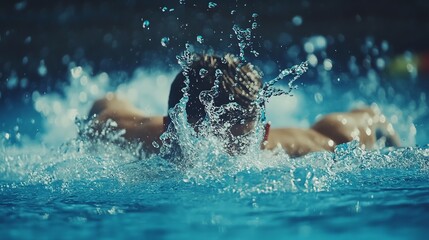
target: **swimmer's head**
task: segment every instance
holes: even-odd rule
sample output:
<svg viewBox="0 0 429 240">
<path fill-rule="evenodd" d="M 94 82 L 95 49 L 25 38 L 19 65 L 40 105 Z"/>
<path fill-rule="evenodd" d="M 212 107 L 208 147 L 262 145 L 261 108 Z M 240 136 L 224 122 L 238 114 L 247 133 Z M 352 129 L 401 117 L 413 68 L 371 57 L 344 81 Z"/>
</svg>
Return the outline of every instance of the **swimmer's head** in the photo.
<svg viewBox="0 0 429 240">
<path fill-rule="evenodd" d="M 256 121 L 260 115 L 260 106 L 257 102 L 258 95 L 262 85 L 262 79 L 258 70 L 250 63 L 242 63 L 232 55 L 228 54 L 222 58 L 217 56 L 201 55 L 194 55 L 192 64 L 190 65 L 186 75 L 181 72 L 175 78 L 171 86 L 168 105 L 171 109 L 179 102 L 183 96 L 182 88 L 184 88 L 186 77 L 189 81 L 188 102 L 186 108 L 189 123 L 193 124 L 197 131 L 199 130 L 199 122 L 207 115 L 205 106 L 201 99 L 205 99 L 201 93 L 205 91 L 211 90 L 217 79 L 219 82 L 217 95 L 208 97 L 209 101 L 216 107 L 222 107 L 222 111 L 216 112 L 216 122 L 211 118 L 211 126 L 218 131 L 212 131 L 221 138 L 225 139 L 224 143 L 227 150 L 230 154 L 236 154 L 244 152 L 247 147 L 247 137 L 251 131 L 255 127 Z"/>
<path fill-rule="evenodd" d="M 168 108 L 173 108 L 180 100 L 183 96 L 182 88 L 185 86 L 185 78 L 188 77 L 189 81 L 189 100 L 186 107 L 189 122 L 195 122 L 205 117 L 206 114 L 204 105 L 200 100 L 200 94 L 202 91 L 209 90 L 215 85 L 216 75 L 219 81 L 219 87 L 218 94 L 214 99 L 214 105 L 218 107 L 235 101 L 244 111 L 233 111 L 227 112 L 220 117 L 224 120 L 236 119 L 255 120 L 259 112 L 259 106 L 257 106 L 255 101 L 262 86 L 262 77 L 252 64 L 248 63 L 244 64 L 240 62 L 238 58 L 232 55 L 228 54 L 222 58 L 217 56 L 201 55 L 193 55 L 194 59 L 186 76 L 181 71 L 175 78 L 171 86 L 168 104 Z"/>
</svg>

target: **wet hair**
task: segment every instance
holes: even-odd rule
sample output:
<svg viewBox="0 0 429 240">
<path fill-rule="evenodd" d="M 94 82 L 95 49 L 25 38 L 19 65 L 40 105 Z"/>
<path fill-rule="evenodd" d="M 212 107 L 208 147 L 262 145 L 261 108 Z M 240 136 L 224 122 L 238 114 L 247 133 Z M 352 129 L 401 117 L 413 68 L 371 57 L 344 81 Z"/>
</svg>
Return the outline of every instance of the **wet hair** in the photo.
<svg viewBox="0 0 429 240">
<path fill-rule="evenodd" d="M 259 91 L 262 86 L 262 80 L 259 71 L 250 63 L 242 64 L 238 58 L 230 54 L 226 55 L 222 58 L 218 56 L 202 55 L 195 54 L 185 77 L 183 70 L 178 74 L 171 85 L 168 104 L 169 109 L 174 107 L 180 100 L 183 96 L 182 87 L 184 89 L 186 76 L 189 79 L 189 99 L 186 108 L 188 119 L 202 119 L 205 115 L 205 109 L 203 104 L 200 100 L 199 96 L 202 91 L 209 90 L 214 86 L 216 78 L 216 70 L 219 74 L 219 70 L 223 73 L 218 77 L 219 83 L 218 95 L 214 99 L 214 105 L 218 107 L 231 102 L 235 102 L 245 110 L 247 114 L 229 112 L 222 117 L 235 117 L 249 119 L 255 119 L 258 113 L 258 107 L 255 103 Z M 236 116 L 237 114 L 241 114 L 241 116 Z"/>
</svg>

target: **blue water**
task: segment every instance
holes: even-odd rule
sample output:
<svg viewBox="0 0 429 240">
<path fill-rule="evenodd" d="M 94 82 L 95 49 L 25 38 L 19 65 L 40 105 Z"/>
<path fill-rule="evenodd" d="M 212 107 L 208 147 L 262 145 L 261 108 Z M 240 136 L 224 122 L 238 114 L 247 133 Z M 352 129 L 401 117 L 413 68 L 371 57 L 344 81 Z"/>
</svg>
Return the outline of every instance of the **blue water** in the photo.
<svg viewBox="0 0 429 240">
<path fill-rule="evenodd" d="M 105 144 L 93 153 L 88 153 L 84 150 L 68 152 L 48 151 L 44 154 L 6 154 L 6 159 L 1 164 L 2 180 L 0 186 L 1 202 L 2 238 L 26 239 L 35 237 L 45 239 L 68 238 L 123 238 L 176 239 L 199 238 L 220 239 L 248 238 L 253 239 L 264 237 L 303 239 L 329 239 L 334 238 L 375 239 L 380 237 L 392 239 L 424 239 L 427 230 L 429 199 L 429 149 L 402 149 L 383 152 L 364 152 L 351 144 L 342 146 L 336 154 L 318 153 L 298 159 L 279 158 L 275 156 L 262 156 L 251 163 L 216 164 L 215 168 L 197 169 L 179 169 L 155 157 L 134 163 L 125 152 L 117 151 L 111 146 L 106 146 L 113 151 L 105 151 Z"/>
<path fill-rule="evenodd" d="M 149 115 L 165 115 L 170 83 L 179 70 L 179 66 L 168 71 L 163 68 L 138 68 L 130 78 L 117 80 L 114 74 L 100 73 L 93 76 L 86 66 L 70 65 L 69 78 L 59 92 L 34 92 L 29 96 L 33 115 L 23 109 L 20 117 L 23 124 L 11 129 L 0 129 L 0 239 L 125 239 L 137 238 L 150 239 L 358 239 L 426 239 L 429 222 L 429 178 L 428 101 L 425 91 L 412 84 L 402 88 L 387 84 L 381 73 L 385 64 L 383 56 L 373 56 L 382 67 L 362 70 L 352 55 L 347 69 L 334 69 L 336 63 L 324 52 L 329 38 L 316 35 L 305 40 L 302 46 L 290 46 L 286 52 L 287 58 L 298 58 L 297 49 L 303 48 L 314 74 L 304 75 L 295 81 L 291 95 L 273 97 L 267 105 L 267 118 L 274 127 L 308 127 L 323 114 L 375 104 L 381 109 L 397 131 L 403 144 L 400 148 L 381 148 L 371 151 L 360 149 L 357 141 L 338 146 L 334 152 L 317 152 L 298 158 L 291 158 L 283 151 L 251 151 L 245 155 L 230 157 L 210 139 L 190 142 L 185 166 L 174 164 L 158 156 L 144 155 L 136 143 L 123 146 L 100 140 L 90 140 L 78 135 L 76 117 L 85 118 L 92 103 L 109 91 L 115 91 L 118 96 L 129 101 Z M 257 48 L 253 49 L 252 31 L 257 27 L 256 17 L 252 17 L 251 28 L 231 24 L 231 36 L 238 57 L 258 56 Z M 266 79 L 273 79 L 281 70 L 269 63 L 258 66 L 267 73 Z M 369 53 L 386 47 L 367 42 Z M 27 135 L 22 130 L 24 126 L 37 129 L 37 134 Z M 287 81 L 277 84 L 287 92 L 290 86 Z M 171 43 L 164 39 L 160 44 L 167 49 Z M 300 25 L 303 21 L 298 15 L 293 21 Z M 2 121 L 15 122 L 2 114 Z M 202 37 L 196 40 L 203 43 Z"/>
<path fill-rule="evenodd" d="M 392 104 L 380 105 L 389 115 L 398 118 L 397 127 L 406 147 L 368 151 L 360 149 L 358 143 L 354 142 L 338 146 L 335 153 L 315 153 L 293 160 L 282 151 L 274 152 L 256 151 L 243 156 L 228 157 L 226 153 L 214 153 L 209 149 L 202 149 L 190 160 L 192 167 L 181 167 L 156 156 L 139 157 L 138 146 L 123 147 L 107 142 L 78 138 L 73 114 L 85 115 L 93 100 L 112 88 L 107 74 L 91 76 L 82 68 L 74 68 L 63 96 L 53 93 L 33 97 L 35 109 L 44 116 L 45 132 L 37 139 L 21 139 L 21 145 L 11 144 L 3 132 L 0 162 L 0 217 L 1 221 L 0 230 L 4 239 L 27 239 L 36 237 L 41 239 L 112 238 L 187 239 L 191 238 L 228 239 L 244 238 L 257 239 L 264 237 L 302 239 L 350 239 L 375 239 L 379 238 L 402 239 L 424 239 L 429 219 L 429 152 L 428 146 L 412 147 L 417 135 L 409 130 L 420 117 L 411 122 L 402 117 L 407 110 L 419 117 L 417 108 L 397 110 L 400 106 Z M 164 114 L 169 82 L 175 73 L 147 71 L 140 68 L 130 81 L 119 86 L 117 92 L 151 114 Z M 315 103 L 314 95 L 297 90 L 294 95 L 273 98 L 267 110 L 267 117 L 279 126 L 284 122 L 307 127 L 309 120 L 301 121 L 299 115 L 332 111 L 336 106 L 325 93 L 324 105 Z M 362 104 L 358 98 L 350 106 Z M 85 102 L 78 98 L 86 94 Z M 276 108 L 285 113 L 281 117 Z M 415 105 L 425 106 L 423 101 Z M 288 103 L 285 110 L 284 101 Z"/>
</svg>

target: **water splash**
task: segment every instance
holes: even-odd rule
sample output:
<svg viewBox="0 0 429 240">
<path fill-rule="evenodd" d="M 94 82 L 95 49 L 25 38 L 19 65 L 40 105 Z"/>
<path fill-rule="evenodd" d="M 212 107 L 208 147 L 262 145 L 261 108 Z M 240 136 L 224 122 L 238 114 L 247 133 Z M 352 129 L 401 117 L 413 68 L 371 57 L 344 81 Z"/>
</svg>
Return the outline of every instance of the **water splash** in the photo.
<svg viewBox="0 0 429 240">
<path fill-rule="evenodd" d="M 235 24 L 232 29 L 233 29 L 234 32 L 238 41 L 238 43 L 240 54 L 239 52 L 240 59 L 242 62 L 246 62 L 245 55 L 245 49 L 250 48 L 253 50 L 252 47 L 253 46 L 251 30 L 250 28 L 242 29 L 239 25 Z"/>
<path fill-rule="evenodd" d="M 197 37 L 197 42 L 201 44 L 205 41 L 204 40 L 203 36 L 199 35 Z"/>
<path fill-rule="evenodd" d="M 194 126 L 189 125 L 187 118 L 186 105 L 189 99 L 189 75 L 194 57 L 192 45 L 186 44 L 186 49 L 181 55 L 177 56 L 178 63 L 181 67 L 185 78 L 185 85 L 182 90 L 183 96 L 179 103 L 168 112 L 171 121 L 167 131 L 160 137 L 163 143 L 160 150 L 162 156 L 172 159 L 177 164 L 185 169 L 186 181 L 198 183 L 219 179 L 224 174 L 228 174 L 254 167 L 252 164 L 260 165 L 261 143 L 264 132 L 265 116 L 265 104 L 270 97 L 290 93 L 294 87 L 293 83 L 307 70 L 309 64 L 305 63 L 282 70 L 278 77 L 264 84 L 259 93 L 254 105 L 260 107 L 260 116 L 255 124 L 255 128 L 242 136 L 234 136 L 230 131 L 230 127 L 239 122 L 239 117 L 233 118 L 225 122 L 222 116 L 227 113 L 238 112 L 237 116 L 246 115 L 248 110 L 233 102 L 217 107 L 214 102 L 219 93 L 219 80 L 223 73 L 219 68 L 214 71 L 215 79 L 214 84 L 210 90 L 201 91 L 199 98 L 205 108 L 206 117 Z M 288 92 L 275 88 L 274 84 L 290 75 L 294 76 L 289 82 L 290 88 Z M 203 68 L 198 73 L 203 79 L 210 72 Z M 282 153 L 283 160 L 289 158 L 285 152 Z M 231 153 L 241 153 L 236 156 L 231 156 Z"/>
<path fill-rule="evenodd" d="M 144 29 L 148 29 L 149 30 L 150 21 L 148 20 L 143 20 L 145 21 L 141 20 L 143 21 L 142 26 Z"/>
<path fill-rule="evenodd" d="M 99 181 L 106 179 L 117 179 L 122 184 L 140 180 L 172 178 L 178 182 L 215 185 L 222 191 L 238 193 L 242 196 L 283 191 L 324 191 L 342 184 L 357 185 L 369 179 L 358 174 L 364 169 L 389 168 L 414 168 L 422 170 L 428 170 L 427 159 L 429 155 L 427 148 L 407 148 L 388 151 L 364 151 L 353 143 L 338 146 L 335 153 L 314 153 L 299 159 L 290 159 L 285 152 L 280 149 L 270 152 L 260 151 L 259 146 L 265 114 L 263 109 L 258 126 L 261 131 L 255 131 L 254 151 L 238 156 L 231 156 L 223 150 L 225 146 L 218 136 L 229 133 L 221 129 L 204 131 L 207 135 L 198 135 L 187 122 L 186 113 L 187 93 L 189 89 L 189 82 L 182 91 L 184 95 L 178 106 L 169 113 L 175 128 L 185 150 L 186 161 L 190 162 L 188 169 L 182 169 L 180 165 L 175 165 L 158 156 L 145 156 L 138 150 L 142 147 L 122 141 L 123 131 L 114 131 L 115 122 L 108 122 L 98 135 L 99 142 L 83 138 L 82 133 L 91 133 L 91 129 L 84 129 L 80 120 L 76 121 L 80 137 L 69 141 L 56 152 L 48 151 L 42 154 L 39 148 L 36 154 L 24 154 L 8 149 L 1 152 L 0 172 L 3 179 L 21 180 L 26 183 L 40 183 L 51 185 L 57 181 L 69 180 L 69 182 L 82 180 Z M 76 115 L 86 113 L 91 102 L 113 88 L 109 82 L 110 76 L 103 74 L 91 78 L 82 67 L 73 67 L 71 71 L 72 82 L 70 88 L 64 88 L 65 96 L 51 94 L 45 95 L 35 92 L 33 96 L 35 108 L 47 118 L 46 124 L 56 135 L 51 139 L 62 142 L 69 135 L 68 131 L 76 131 L 72 125 L 62 124 L 73 120 Z M 266 102 L 272 97 L 282 95 L 291 95 L 296 88 L 294 82 L 308 69 L 308 63 L 315 67 L 319 61 L 314 54 L 317 50 L 317 44 L 310 39 L 304 47 L 309 56 L 309 61 L 280 72 L 279 76 L 265 84 L 259 98 L 260 103 Z M 221 113 L 231 109 L 245 111 L 232 103 L 220 108 L 214 107 L 213 100 L 216 96 L 218 81 L 212 89 L 202 94 L 201 99 L 205 104 L 208 117 L 202 123 L 207 129 L 216 124 Z M 233 29 L 239 43 L 241 60 L 245 61 L 245 51 L 252 48 L 253 30 L 260 26 L 254 21 L 249 29 L 235 25 Z M 187 44 L 186 51 L 177 59 L 186 77 L 192 60 L 190 46 Z M 286 90 L 274 87 L 276 83 L 288 76 L 293 76 Z M 135 85 L 123 85 L 128 97 L 141 94 L 133 91 Z M 332 59 L 321 60 L 324 70 L 331 70 L 333 66 Z M 172 136 L 168 131 L 162 137 L 164 141 L 163 148 L 171 144 Z M 294 24 L 301 25 L 303 20 L 297 15 Z M 167 47 L 170 39 L 166 36 L 166 41 L 161 41 L 162 46 Z M 19 79 L 12 79 L 7 83 L 16 86 Z M 10 134 L 2 134 L 2 141 L 10 138 Z M 157 85 L 151 83 L 139 88 L 143 92 L 147 85 Z M 358 171 L 357 175 L 341 175 Z M 216 70 L 216 78 L 220 77 L 222 73 Z M 323 101 L 323 97 L 317 95 L 316 100 Z M 382 49 L 388 49 L 388 45 L 384 43 Z M 196 40 L 201 44 L 202 36 Z M 320 48 L 325 49 L 326 44 Z M 379 60 L 381 68 L 383 63 Z M 236 14 L 234 9 L 231 14 Z"/>
<path fill-rule="evenodd" d="M 208 4 L 208 8 L 210 9 L 214 9 L 213 8 L 217 7 L 217 3 L 213 2 L 209 2 Z"/>
<path fill-rule="evenodd" d="M 207 70 L 203 68 L 201 70 L 200 68 L 199 74 L 201 77 L 202 78 L 206 77 L 208 73 L 208 70 Z"/>
<path fill-rule="evenodd" d="M 168 47 L 168 46 L 170 42 L 170 38 L 168 37 L 164 37 L 162 38 L 161 39 L 161 45 L 164 47 Z"/>
<path fill-rule="evenodd" d="M 264 84 L 264 85 L 261 92 L 260 97 L 263 101 L 267 101 L 270 97 L 275 96 L 285 95 L 289 95 L 291 94 L 293 90 L 297 88 L 298 87 L 294 84 L 297 79 L 308 70 L 308 62 L 302 62 L 301 64 L 290 67 L 292 68 L 282 70 L 278 76 Z M 289 75 L 295 76 L 288 82 L 288 90 L 284 90 L 279 88 L 275 88 L 274 85 L 279 81 L 283 79 Z"/>
<path fill-rule="evenodd" d="M 34 97 L 36 106 L 47 118 L 48 128 L 57 133 L 53 139 L 57 142 L 66 142 L 58 149 L 35 148 L 33 153 L 28 146 L 25 153 L 20 149 L 6 148 L 0 149 L 0 175 L 3 180 L 9 180 L 25 185 L 41 184 L 52 191 L 79 191 L 84 187 L 106 191 L 106 185 L 101 183 L 106 180 L 115 183 L 107 189 L 120 189 L 133 184 L 151 182 L 150 186 L 155 188 L 169 183 L 200 185 L 212 188 L 222 193 L 232 193 L 242 197 L 283 192 L 311 192 L 353 189 L 377 180 L 377 184 L 387 184 L 385 180 L 377 178 L 374 172 L 385 171 L 380 176 L 391 176 L 386 172 L 398 170 L 405 174 L 407 170 L 418 174 L 413 177 L 428 175 L 428 148 L 406 148 L 371 151 L 363 150 L 354 142 L 338 146 L 334 152 L 313 153 L 297 159 L 292 159 L 280 148 L 270 152 L 259 150 L 260 142 L 256 142 L 253 149 L 242 155 L 231 156 L 225 151 L 224 140 L 217 135 L 229 133 L 217 128 L 218 132 L 208 131 L 206 135 L 200 135 L 188 124 L 186 116 L 187 87 L 183 88 L 184 96 L 179 105 L 169 113 L 180 139 L 186 139 L 190 141 L 182 141 L 180 147 L 185 149 L 184 153 L 186 164 L 175 164 L 157 155 L 146 156 L 137 143 L 122 142 L 121 131 L 114 131 L 114 123 L 110 122 L 99 133 L 100 138 L 89 140 L 83 133 L 91 133 L 90 128 L 85 129 L 82 121 L 77 121 L 79 136 L 69 141 L 65 140 L 65 128 L 74 131 L 73 127 L 61 125 L 62 117 L 69 119 L 62 110 L 75 108 L 78 113 L 85 115 L 92 101 L 107 91 L 111 82 L 106 74 L 92 77 L 81 67 L 71 68 L 71 85 L 65 89 L 64 99 L 53 94 Z M 307 70 L 306 62 L 280 72 L 279 76 L 265 84 L 261 96 L 276 96 L 277 91 L 273 89 L 275 84 L 291 75 L 292 81 Z M 145 79 L 157 79 L 156 74 L 150 75 L 136 76 L 134 82 L 141 85 L 129 84 L 122 85 L 118 91 L 130 98 L 136 97 L 135 102 L 142 102 L 137 96 L 147 96 L 152 92 L 161 93 L 150 89 L 146 92 L 134 93 L 131 89 L 143 89 L 150 84 Z M 212 100 L 215 95 L 217 83 L 202 98 L 206 103 L 207 111 L 212 113 L 204 123 L 208 127 L 216 122 L 220 109 L 213 108 Z M 189 73 L 193 60 L 192 45 L 186 45 L 186 49 L 177 59 L 185 74 Z M 88 91 L 87 104 L 79 100 L 82 91 Z M 167 88 L 160 99 L 168 97 L 168 86 L 161 89 Z M 221 77 L 222 71 L 215 71 L 216 78 Z M 164 138 L 167 143 L 170 138 L 168 130 Z M 235 105 L 224 106 L 224 110 L 231 107 Z M 59 106 L 60 111 L 53 110 Z M 173 75 L 164 78 L 172 79 Z M 1 188 L 9 188 L 2 184 Z M 167 144 L 160 147 L 166 148 Z"/>
</svg>

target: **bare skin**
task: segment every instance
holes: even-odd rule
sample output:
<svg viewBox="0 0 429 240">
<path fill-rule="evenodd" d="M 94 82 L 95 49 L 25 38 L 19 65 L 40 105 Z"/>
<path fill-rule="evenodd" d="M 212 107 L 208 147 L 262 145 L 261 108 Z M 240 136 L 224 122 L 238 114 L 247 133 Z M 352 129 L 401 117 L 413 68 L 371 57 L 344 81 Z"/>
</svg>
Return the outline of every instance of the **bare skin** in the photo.
<svg viewBox="0 0 429 240">
<path fill-rule="evenodd" d="M 146 117 L 144 113 L 138 109 L 137 109 L 128 102 L 120 99 L 112 93 L 109 93 L 102 99 L 96 101 L 93 105 L 89 113 L 89 116 L 97 115 L 96 118 L 101 125 L 109 119 L 116 121 L 118 129 L 125 129 L 126 131 L 123 136 L 128 140 L 136 140 L 141 142 L 145 150 L 150 153 L 155 153 L 159 150 L 152 145 L 154 141 L 161 145 L 159 137 L 164 131 L 163 117 L 160 116 Z"/>
<path fill-rule="evenodd" d="M 333 151 L 338 144 L 349 142 L 353 140 L 358 140 L 363 148 L 368 149 L 373 149 L 377 139 L 377 131 L 385 138 L 388 145 L 395 146 L 400 146 L 400 141 L 391 124 L 387 122 L 385 116 L 380 113 L 378 109 L 368 108 L 363 108 L 341 113 L 334 113 L 324 116 L 309 129 L 287 128 L 283 128 L 271 129 L 269 137 L 265 149 L 273 149 L 279 146 L 283 147 L 291 156 L 301 156 L 311 152 L 322 151 L 324 150 Z"/>
<path fill-rule="evenodd" d="M 376 109 L 369 108 L 365 108 L 343 113 L 334 113 L 325 116 L 315 123 L 312 127 L 307 129 L 293 128 L 274 128 L 270 130 L 267 141 L 262 146 L 263 149 L 271 150 L 278 147 L 282 147 L 291 156 L 296 157 L 304 155 L 311 152 L 324 151 L 333 151 L 336 145 L 348 142 L 354 140 L 358 140 L 364 148 L 369 149 L 373 148 L 376 141 L 376 132 L 378 131 L 386 138 L 388 143 L 393 146 L 399 146 L 400 142 L 393 129 L 392 125 L 387 122 L 385 117 Z M 109 94 L 104 98 L 96 101 L 90 111 L 89 115 L 97 115 L 97 120 L 101 123 L 111 119 L 117 123 L 117 128 L 126 130 L 124 137 L 129 140 L 136 140 L 142 142 L 144 149 L 150 153 L 155 153 L 159 150 L 152 145 L 154 141 L 161 145 L 159 138 L 164 131 L 165 127 L 162 116 L 146 117 L 144 113 L 137 109 L 127 102 L 118 98 L 113 94 Z"/>
</svg>

